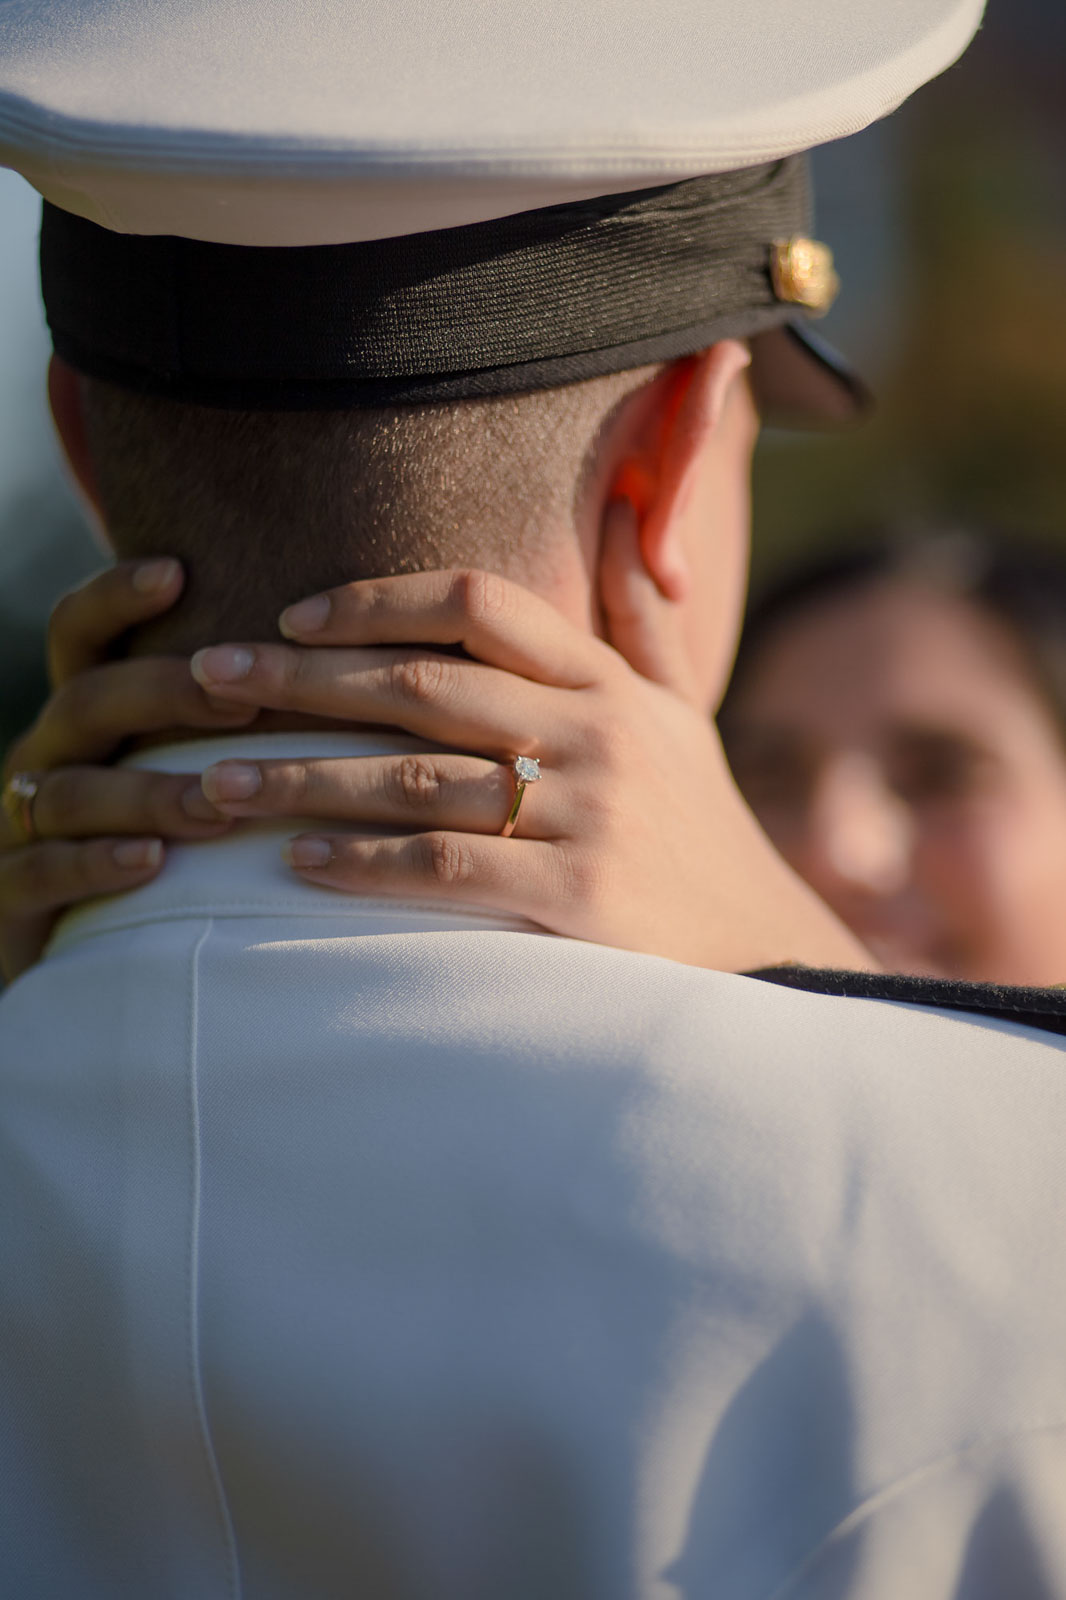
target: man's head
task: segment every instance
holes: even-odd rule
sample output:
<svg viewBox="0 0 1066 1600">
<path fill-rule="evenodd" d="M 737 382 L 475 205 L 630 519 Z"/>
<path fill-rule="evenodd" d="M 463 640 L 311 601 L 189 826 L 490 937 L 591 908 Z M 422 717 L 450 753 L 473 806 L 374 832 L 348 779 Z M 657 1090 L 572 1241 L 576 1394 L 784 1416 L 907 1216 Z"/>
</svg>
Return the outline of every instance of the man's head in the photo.
<svg viewBox="0 0 1066 1600">
<path fill-rule="evenodd" d="M 605 500 L 623 492 L 637 505 L 647 569 L 679 600 L 720 599 L 691 638 L 706 649 L 708 692 L 727 652 L 747 500 L 746 469 L 755 422 L 741 371 L 746 341 L 759 407 L 839 418 L 856 410 L 856 389 L 802 337 L 796 315 L 826 309 L 836 286 L 828 252 L 809 239 L 804 150 L 864 126 L 954 59 L 976 28 L 983 0 L 929 0 L 900 7 L 864 0 L 798 23 L 792 0 L 636 3 L 498 8 L 487 28 L 483 0 L 451 0 L 444 30 L 437 0 L 391 9 L 371 0 L 172 0 L 135 27 L 101 27 L 98 4 L 0 6 L 0 159 L 10 159 L 45 195 L 41 253 L 45 305 L 58 357 L 52 392 L 62 434 L 84 484 L 99 497 L 120 550 L 146 543 L 192 554 L 189 630 L 238 626 L 226 609 L 238 573 L 269 612 L 299 591 L 351 573 L 488 557 L 595 625 L 597 560 Z"/>
<path fill-rule="evenodd" d="M 796 324 L 797 306 L 825 306 L 836 289 L 827 251 L 802 236 L 810 211 L 805 161 L 792 156 L 653 188 L 597 196 L 410 236 L 291 248 L 120 233 L 46 204 L 41 235 L 42 284 L 57 355 L 52 404 L 69 454 L 121 554 L 163 550 L 183 558 L 191 578 L 181 609 L 149 642 L 184 648 L 227 634 L 270 635 L 279 609 L 302 593 L 357 577 L 448 565 L 487 566 L 536 588 L 577 622 L 597 628 L 604 508 L 618 494 L 634 502 L 646 569 L 678 605 L 678 625 L 695 648 L 694 678 L 707 705 L 716 700 L 733 646 L 746 548 L 749 459 L 755 423 L 743 368 L 761 407 L 825 419 L 854 413 L 855 384 L 809 345 Z"/>
<path fill-rule="evenodd" d="M 499 571 L 544 594 L 575 620 L 597 627 L 604 510 L 616 495 L 632 500 L 640 522 L 642 558 L 654 580 L 677 602 L 679 626 L 689 631 L 708 705 L 716 698 L 731 651 L 745 564 L 748 472 L 756 422 L 746 379 L 747 351 L 730 339 L 694 357 L 525 394 L 424 405 L 314 412 L 232 411 L 137 394 L 115 384 L 82 377 L 56 359 L 50 385 L 57 426 L 76 475 L 95 505 L 118 555 L 169 552 L 182 558 L 190 575 L 185 600 L 141 647 L 189 649 L 222 636 L 272 637 L 281 606 L 321 587 L 360 577 L 456 565 L 476 565 Z"/>
</svg>

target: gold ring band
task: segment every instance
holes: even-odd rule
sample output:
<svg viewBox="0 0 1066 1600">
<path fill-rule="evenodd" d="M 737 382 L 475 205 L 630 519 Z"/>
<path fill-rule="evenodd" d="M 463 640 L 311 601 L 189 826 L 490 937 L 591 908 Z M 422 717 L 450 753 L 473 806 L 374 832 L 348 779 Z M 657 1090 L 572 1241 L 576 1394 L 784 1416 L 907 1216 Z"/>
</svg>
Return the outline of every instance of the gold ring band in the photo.
<svg viewBox="0 0 1066 1600">
<path fill-rule="evenodd" d="M 33 816 L 33 803 L 39 789 L 39 781 L 27 772 L 19 772 L 12 775 L 4 787 L 0 801 L 12 825 L 21 835 L 23 844 L 32 843 L 38 838 Z"/>
<path fill-rule="evenodd" d="M 500 832 L 500 837 L 509 838 L 515 831 L 525 791 L 529 785 L 540 780 L 541 776 L 539 760 L 526 756 L 518 756 L 513 759 L 512 769 L 515 780 L 515 792 L 511 808 Z"/>
</svg>

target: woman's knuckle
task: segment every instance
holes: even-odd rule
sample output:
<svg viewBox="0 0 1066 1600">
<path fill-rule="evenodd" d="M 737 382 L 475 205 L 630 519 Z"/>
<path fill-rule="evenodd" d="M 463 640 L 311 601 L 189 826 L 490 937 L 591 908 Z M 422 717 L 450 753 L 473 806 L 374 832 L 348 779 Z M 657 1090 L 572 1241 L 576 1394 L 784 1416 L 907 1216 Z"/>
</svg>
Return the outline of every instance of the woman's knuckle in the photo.
<svg viewBox="0 0 1066 1600">
<path fill-rule="evenodd" d="M 295 694 L 314 689 L 318 664 L 311 650 L 295 649 L 279 649 L 276 653 L 260 651 L 257 656 L 257 670 L 267 677 L 275 676 L 283 690 Z"/>
<path fill-rule="evenodd" d="M 448 676 L 443 658 L 432 656 L 411 656 L 399 660 L 393 667 L 393 687 L 399 699 L 404 703 L 418 705 L 431 705 L 437 703 L 446 691 Z"/>
<path fill-rule="evenodd" d="M 251 795 L 252 802 L 291 816 L 313 814 L 317 803 L 329 795 L 326 780 L 319 763 L 315 761 L 275 759 L 259 764 L 260 788 Z"/>
<path fill-rule="evenodd" d="M 479 569 L 468 569 L 456 575 L 454 599 L 463 616 L 484 626 L 497 625 L 508 617 L 512 608 L 510 584 L 500 574 Z"/>
<path fill-rule="evenodd" d="M 298 814 L 298 808 L 302 806 L 314 811 L 320 798 L 324 784 L 322 772 L 317 763 L 296 761 L 261 770 L 263 777 L 263 795 L 276 804 L 284 803 L 287 808 L 294 808 L 290 814 Z"/>
<path fill-rule="evenodd" d="M 428 870 L 439 887 L 447 891 L 453 891 L 469 885 L 476 875 L 476 865 L 473 853 L 467 842 L 459 836 L 443 833 L 434 833 L 426 836 L 423 844 Z"/>
<path fill-rule="evenodd" d="M 432 760 L 424 756 L 411 754 L 402 757 L 390 771 L 394 787 L 393 798 L 406 808 L 424 811 L 433 807 L 439 801 L 441 788 L 440 779 Z"/>
</svg>

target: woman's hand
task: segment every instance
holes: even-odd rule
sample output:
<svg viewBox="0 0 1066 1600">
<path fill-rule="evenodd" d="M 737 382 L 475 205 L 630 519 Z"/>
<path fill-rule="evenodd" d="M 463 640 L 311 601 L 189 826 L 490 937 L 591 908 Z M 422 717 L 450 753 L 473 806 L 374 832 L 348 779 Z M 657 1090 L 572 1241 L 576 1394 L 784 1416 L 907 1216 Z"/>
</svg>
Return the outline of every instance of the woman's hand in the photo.
<svg viewBox="0 0 1066 1600">
<path fill-rule="evenodd" d="M 249 706 L 401 728 L 447 751 L 376 758 L 221 762 L 203 775 L 204 794 L 231 817 L 319 816 L 326 826 L 290 842 L 289 864 L 308 880 L 343 892 L 463 900 L 524 916 L 557 933 L 733 971 L 795 960 L 838 967 L 870 964 L 860 946 L 774 853 L 733 785 L 719 742 L 704 713 L 685 701 L 687 684 L 671 608 L 643 572 L 632 515 L 619 506 L 610 528 L 613 548 L 603 598 L 608 629 L 674 688 L 639 675 L 614 648 L 569 624 L 552 606 L 505 580 L 486 573 L 434 573 L 356 583 L 291 607 L 281 618 L 282 631 L 298 645 L 228 644 L 197 653 L 192 670 L 205 692 Z M 514 837 L 499 837 L 514 797 L 512 758 L 522 753 L 540 759 L 544 777 L 525 797 Z M 358 837 L 337 824 L 388 828 L 386 837 Z"/>
<path fill-rule="evenodd" d="M 34 725 L 9 750 L 3 774 L 5 784 L 18 772 L 37 791 L 21 804 L 7 789 L 0 817 L 0 970 L 9 980 L 38 958 L 57 912 L 83 899 L 137 887 L 158 873 L 167 840 L 213 837 L 231 825 L 206 800 L 195 775 L 180 777 L 105 767 L 127 738 L 175 726 L 220 730 L 247 726 L 255 710 L 212 701 L 190 678 L 187 661 L 182 658 L 111 662 L 107 655 L 127 630 L 167 610 L 180 595 L 183 579 L 179 563 L 166 559 L 117 564 L 63 598 L 55 609 L 49 625 L 48 664 L 53 693 Z"/>
<path fill-rule="evenodd" d="M 28 772 L 38 786 L 32 805 L 33 843 L 10 817 L 0 838 L 0 959 L 9 977 L 37 958 L 57 910 L 86 897 L 137 886 L 159 871 L 166 838 L 209 838 L 240 816 L 319 815 L 328 826 L 291 846 L 293 868 L 331 888 L 379 894 L 452 896 L 522 914 L 558 932 L 733 970 L 790 959 L 835 966 L 869 964 L 863 950 L 773 853 L 733 786 L 720 747 L 695 698 L 672 609 L 643 571 L 632 512 L 619 504 L 609 520 L 603 558 L 602 609 L 613 648 L 573 627 L 537 597 L 488 573 L 428 574 L 353 585 L 287 611 L 281 627 L 305 648 L 255 644 L 199 653 L 197 688 L 182 660 L 105 661 L 121 633 L 172 605 L 181 589 L 180 568 L 169 562 L 117 566 L 60 603 L 49 635 L 54 697 L 8 758 L 7 773 Z M 439 755 L 335 761 L 220 763 L 199 785 L 184 778 L 86 765 L 110 759 L 126 737 L 180 726 L 221 732 L 251 723 L 260 707 L 404 727 L 451 751 Z M 511 757 L 520 753 L 540 755 L 546 780 L 528 792 L 512 839 L 497 837 L 514 795 Z M 354 838 L 343 824 L 388 826 L 386 839 Z M 246 673 L 223 682 L 218 670 L 227 662 Z M 470 660 L 424 648 L 463 646 Z"/>
</svg>

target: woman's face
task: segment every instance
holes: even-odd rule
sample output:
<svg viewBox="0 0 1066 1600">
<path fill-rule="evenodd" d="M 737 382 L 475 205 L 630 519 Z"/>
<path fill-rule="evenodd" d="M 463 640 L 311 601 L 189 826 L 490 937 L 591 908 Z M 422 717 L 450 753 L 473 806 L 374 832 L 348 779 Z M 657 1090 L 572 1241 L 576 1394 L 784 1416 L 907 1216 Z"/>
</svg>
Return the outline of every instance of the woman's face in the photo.
<svg viewBox="0 0 1066 1600">
<path fill-rule="evenodd" d="M 885 580 L 808 604 L 772 628 L 730 697 L 725 739 L 738 783 L 777 848 L 890 970 L 945 974 L 977 980 L 1040 985 L 1066 982 L 1066 746 L 1010 628 L 967 601 L 937 595 L 901 580 Z"/>
</svg>

